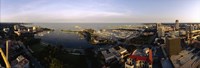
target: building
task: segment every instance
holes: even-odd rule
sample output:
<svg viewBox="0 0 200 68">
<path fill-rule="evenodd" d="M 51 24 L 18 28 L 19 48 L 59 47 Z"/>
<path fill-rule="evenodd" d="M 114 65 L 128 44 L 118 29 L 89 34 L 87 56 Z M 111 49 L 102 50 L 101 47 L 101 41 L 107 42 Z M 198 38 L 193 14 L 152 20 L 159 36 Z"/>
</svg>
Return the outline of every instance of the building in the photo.
<svg viewBox="0 0 200 68">
<path fill-rule="evenodd" d="M 199 48 L 200 50 L 200 41 L 195 41 L 195 39 L 191 45 L 192 46 L 196 48 Z"/>
<path fill-rule="evenodd" d="M 171 60 L 174 66 L 174 68 L 199 68 L 200 66 L 200 52 L 198 48 L 188 47 L 186 50 L 182 50 L 178 55 L 173 55 L 171 56 Z"/>
<path fill-rule="evenodd" d="M 114 48 L 117 52 L 118 53 L 120 54 L 120 58 L 123 58 L 129 55 L 128 51 L 124 48 L 120 46 L 116 46 L 118 47 L 114 47 Z"/>
<path fill-rule="evenodd" d="M 158 26 L 158 37 L 164 37 L 165 35 L 165 30 L 164 26 L 160 26 L 159 28 Z"/>
<path fill-rule="evenodd" d="M 187 43 L 190 44 L 191 44 L 193 35 L 192 30 L 193 32 L 192 25 L 193 24 L 189 24 L 186 28 L 186 33 L 187 37 L 186 35 Z"/>
<path fill-rule="evenodd" d="M 120 46 L 116 46 L 102 51 L 101 52 L 101 53 L 103 57 L 102 60 L 103 58 L 103 62 L 106 62 L 104 63 L 108 64 L 112 63 L 116 61 L 121 61 L 126 57 L 129 55 L 128 51 L 124 48 Z"/>
<path fill-rule="evenodd" d="M 125 63 L 125 68 L 152 68 L 153 61 L 152 50 L 148 48 L 144 48 L 146 49 L 141 50 L 143 49 L 137 49 L 134 51 L 133 52 L 127 59 L 127 61 Z"/>
<path fill-rule="evenodd" d="M 35 25 L 34 27 L 33 25 L 32 30 L 35 31 L 37 27 Z"/>
<path fill-rule="evenodd" d="M 8 32 L 10 31 L 10 28 L 3 28 L 3 31 L 7 33 Z"/>
<path fill-rule="evenodd" d="M 110 50 L 104 50 L 106 51 L 101 51 L 102 54 L 104 58 L 105 63 L 109 63 L 107 64 L 111 63 L 114 59 L 116 59 L 114 54 L 109 51 Z"/>
<path fill-rule="evenodd" d="M 178 54 L 182 49 L 181 46 L 181 42 L 180 38 L 167 38 L 166 41 L 166 49 L 169 56 Z"/>
<path fill-rule="evenodd" d="M 14 68 L 29 68 L 29 60 L 28 60 L 24 57 L 21 55 L 19 56 L 14 60 L 11 62 L 11 66 Z"/>
<path fill-rule="evenodd" d="M 179 30 L 179 20 L 176 20 L 175 23 L 175 30 Z"/>
<path fill-rule="evenodd" d="M 13 26 L 14 30 L 15 31 L 16 31 L 20 30 L 20 26 L 18 24 Z"/>
<path fill-rule="evenodd" d="M 159 23 L 156 23 L 156 27 L 158 31 L 158 28 L 163 24 Z"/>
</svg>

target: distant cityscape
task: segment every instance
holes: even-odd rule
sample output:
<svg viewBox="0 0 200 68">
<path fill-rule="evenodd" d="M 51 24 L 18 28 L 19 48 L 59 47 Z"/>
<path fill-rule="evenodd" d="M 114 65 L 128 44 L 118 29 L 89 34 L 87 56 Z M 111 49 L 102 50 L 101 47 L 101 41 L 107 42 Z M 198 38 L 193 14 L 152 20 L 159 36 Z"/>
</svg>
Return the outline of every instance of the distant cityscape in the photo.
<svg viewBox="0 0 200 68">
<path fill-rule="evenodd" d="M 74 25 L 67 24 L 72 29 L 65 29 L 67 28 L 59 29 L 45 27 L 38 25 L 34 25 L 34 23 L 0 23 L 0 54 L 1 52 L 0 61 L 0 68 L 200 68 L 200 23 L 182 23 L 178 21 L 180 20 L 175 20 L 174 23 L 164 23 L 160 22 L 156 23 L 144 23 L 112 25 L 113 24 L 103 24 L 104 26 L 98 29 L 94 28 L 83 28 L 80 24 Z M 96 24 L 95 26 L 101 26 Z"/>
</svg>

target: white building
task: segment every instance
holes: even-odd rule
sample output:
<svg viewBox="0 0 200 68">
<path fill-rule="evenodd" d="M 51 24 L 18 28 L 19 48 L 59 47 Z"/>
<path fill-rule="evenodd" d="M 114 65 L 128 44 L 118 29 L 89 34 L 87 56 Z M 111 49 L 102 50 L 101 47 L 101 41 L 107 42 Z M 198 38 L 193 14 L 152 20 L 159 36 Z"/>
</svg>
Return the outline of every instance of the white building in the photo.
<svg viewBox="0 0 200 68">
<path fill-rule="evenodd" d="M 28 60 L 24 57 L 21 55 L 17 57 L 16 60 L 12 61 L 11 64 L 12 68 L 29 68 L 29 60 Z"/>
<path fill-rule="evenodd" d="M 101 51 L 102 54 L 104 58 L 106 63 L 110 63 L 112 60 L 113 59 L 115 58 L 115 55 L 107 50 L 103 51 Z"/>
<path fill-rule="evenodd" d="M 15 31 L 18 30 L 20 30 L 20 26 L 18 25 L 14 25 L 13 27 Z"/>
<path fill-rule="evenodd" d="M 132 59 L 128 58 L 127 61 L 126 63 L 125 61 L 125 68 L 134 68 L 134 63 Z"/>
<path fill-rule="evenodd" d="M 164 26 L 160 26 L 159 28 L 158 26 L 158 37 L 162 37 L 165 36 L 165 30 Z"/>
<path fill-rule="evenodd" d="M 118 46 L 116 47 L 110 48 L 107 50 L 101 51 L 101 52 L 104 57 L 106 63 L 108 63 L 113 59 L 117 59 L 115 60 L 119 61 L 125 57 L 129 55 L 127 50 L 121 47 L 122 46 Z"/>
</svg>

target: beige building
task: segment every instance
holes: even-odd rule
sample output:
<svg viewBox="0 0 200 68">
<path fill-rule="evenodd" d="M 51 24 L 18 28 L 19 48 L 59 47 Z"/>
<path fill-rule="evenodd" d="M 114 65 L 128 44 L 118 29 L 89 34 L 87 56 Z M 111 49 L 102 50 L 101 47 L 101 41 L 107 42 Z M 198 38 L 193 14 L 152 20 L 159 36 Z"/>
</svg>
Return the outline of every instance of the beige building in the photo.
<svg viewBox="0 0 200 68">
<path fill-rule="evenodd" d="M 176 20 L 175 23 L 175 29 L 178 30 L 179 30 L 179 20 Z"/>
<path fill-rule="evenodd" d="M 177 55 L 182 49 L 181 46 L 181 42 L 180 38 L 167 38 L 166 41 L 166 49 L 169 56 L 173 55 Z"/>
<path fill-rule="evenodd" d="M 158 26 L 158 37 L 164 37 L 165 35 L 165 30 L 164 26 L 160 26 L 159 28 Z"/>
</svg>

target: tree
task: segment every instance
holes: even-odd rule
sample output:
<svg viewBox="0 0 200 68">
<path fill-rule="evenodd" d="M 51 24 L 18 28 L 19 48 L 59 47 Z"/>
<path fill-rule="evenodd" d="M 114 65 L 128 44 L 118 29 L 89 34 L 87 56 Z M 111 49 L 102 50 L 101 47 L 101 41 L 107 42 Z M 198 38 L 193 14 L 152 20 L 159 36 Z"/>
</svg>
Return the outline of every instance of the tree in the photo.
<svg viewBox="0 0 200 68">
<path fill-rule="evenodd" d="M 63 68 L 63 64 L 58 60 L 56 58 L 52 58 L 50 65 L 50 68 Z"/>
</svg>

